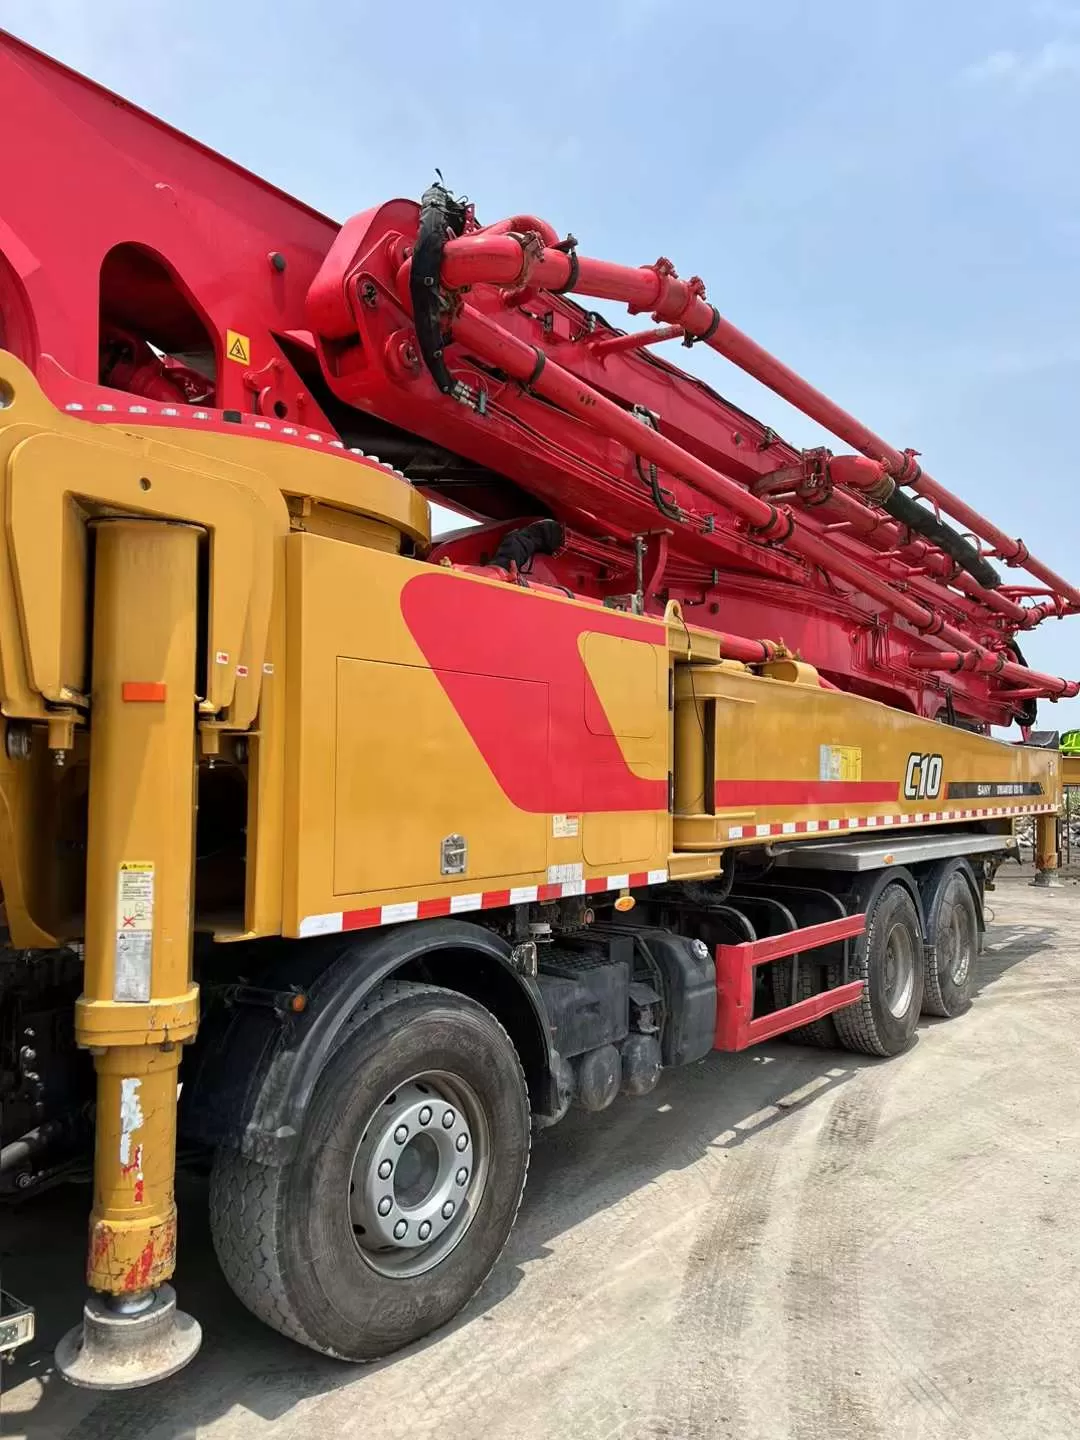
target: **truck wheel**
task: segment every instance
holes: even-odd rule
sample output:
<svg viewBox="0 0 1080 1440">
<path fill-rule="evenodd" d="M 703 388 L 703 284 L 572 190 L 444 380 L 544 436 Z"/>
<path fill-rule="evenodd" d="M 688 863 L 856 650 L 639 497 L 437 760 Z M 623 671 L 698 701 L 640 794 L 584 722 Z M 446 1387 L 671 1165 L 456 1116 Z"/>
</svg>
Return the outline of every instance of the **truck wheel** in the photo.
<svg viewBox="0 0 1080 1440">
<path fill-rule="evenodd" d="M 933 949 L 926 961 L 922 1009 L 925 1014 L 949 1018 L 958 1015 L 970 1006 L 979 942 L 978 912 L 970 886 L 959 870 L 954 870 L 943 879 L 929 919 L 929 937 Z"/>
<path fill-rule="evenodd" d="M 231 1148 L 218 1151 L 211 1180 L 211 1225 L 216 1254 L 232 1289 L 256 1317 L 303 1344 L 339 1358 L 365 1362 L 387 1354 L 443 1325 L 469 1300 L 489 1273 L 510 1234 L 524 1188 L 530 1148 L 530 1116 L 526 1084 L 514 1045 L 493 1015 L 468 997 L 432 986 L 393 982 L 369 1001 L 319 1079 L 294 1156 L 285 1167 L 267 1167 Z"/>
<path fill-rule="evenodd" d="M 840 1045 L 833 1014 L 829 1014 L 783 1034 L 782 1038 L 788 1042 L 827 1049 L 838 1049 Z M 810 960 L 811 951 L 800 959 L 796 990 L 796 1002 L 802 1002 L 839 982 L 833 975 L 831 966 L 826 969 Z M 776 1009 L 786 1008 L 791 1002 L 791 987 L 790 962 L 779 961 L 770 966 L 773 1002 Z"/>
<path fill-rule="evenodd" d="M 865 936 L 857 948 L 849 977 L 864 980 L 864 991 L 857 1002 L 833 1013 L 840 1042 L 848 1049 L 878 1056 L 893 1056 L 908 1047 L 919 1017 L 923 991 L 922 937 L 918 913 L 908 889 L 895 881 L 883 887 L 872 907 Z"/>
</svg>

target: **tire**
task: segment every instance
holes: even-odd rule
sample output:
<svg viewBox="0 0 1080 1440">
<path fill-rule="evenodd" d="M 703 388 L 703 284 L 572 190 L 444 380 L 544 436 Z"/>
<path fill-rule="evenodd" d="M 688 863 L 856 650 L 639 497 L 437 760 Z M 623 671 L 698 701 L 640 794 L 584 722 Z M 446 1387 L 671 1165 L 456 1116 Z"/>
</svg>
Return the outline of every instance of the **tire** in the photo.
<svg viewBox="0 0 1080 1440">
<path fill-rule="evenodd" d="M 909 1045 L 919 1018 L 923 992 L 922 937 L 918 911 L 909 891 L 902 883 L 894 881 L 884 886 L 872 907 L 864 940 L 858 945 L 850 972 L 850 979 L 863 979 L 865 989 L 857 1002 L 834 1013 L 837 1035 L 845 1049 L 883 1057 L 898 1054 Z"/>
<path fill-rule="evenodd" d="M 841 1049 L 833 1014 L 828 1014 L 784 1034 L 781 1038 L 789 1042 L 827 1049 Z M 808 952 L 806 957 L 801 956 L 796 986 L 796 1001 L 801 1002 L 840 982 L 832 978 L 831 967 L 827 969 L 811 961 L 812 952 Z M 785 1008 L 791 1003 L 790 962 L 780 961 L 770 965 L 773 1004 L 775 1009 Z"/>
<path fill-rule="evenodd" d="M 310 1103 L 295 1154 L 284 1167 L 267 1167 L 231 1148 L 218 1151 L 211 1179 L 210 1204 L 212 1236 L 219 1263 L 234 1293 L 260 1320 L 304 1345 L 337 1358 L 370 1362 L 447 1323 L 480 1287 L 503 1249 L 516 1217 L 527 1174 L 531 1133 L 527 1086 L 515 1048 L 495 1016 L 466 996 L 431 986 L 393 981 L 368 1002 L 321 1075 Z M 413 1228 L 406 1242 L 399 1245 L 388 1229 L 396 1222 Z M 431 1239 L 419 1245 L 425 1222 Z"/>
<path fill-rule="evenodd" d="M 930 949 L 925 962 L 925 979 L 922 1006 L 923 1013 L 950 1019 L 970 1008 L 980 936 L 978 909 L 971 887 L 961 870 L 957 867 L 943 877 L 936 895 L 928 922 Z"/>
</svg>

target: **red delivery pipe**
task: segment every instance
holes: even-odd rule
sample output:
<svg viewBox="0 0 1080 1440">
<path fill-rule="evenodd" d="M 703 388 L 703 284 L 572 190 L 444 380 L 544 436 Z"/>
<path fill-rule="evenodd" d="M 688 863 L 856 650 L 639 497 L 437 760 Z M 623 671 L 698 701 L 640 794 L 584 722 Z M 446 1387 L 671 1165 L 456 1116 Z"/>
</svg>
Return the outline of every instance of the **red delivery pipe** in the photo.
<svg viewBox="0 0 1080 1440">
<path fill-rule="evenodd" d="M 1008 661 L 999 653 L 989 652 L 980 647 L 973 651 L 914 651 L 909 653 L 908 662 L 911 668 L 952 672 L 993 673 L 1022 686 L 1039 686 L 1030 693 L 1010 690 L 1002 692 L 1002 699 L 1037 698 L 1044 695 L 1054 699 L 1073 698 L 1080 693 L 1080 682 L 1070 681 L 1036 672 Z"/>
<path fill-rule="evenodd" d="M 753 495 L 655 431 L 532 347 L 466 304 L 454 321 L 454 339 L 473 353 L 504 370 L 507 374 L 597 429 L 621 441 L 632 451 L 693 483 L 743 517 L 761 540 L 782 539 L 795 524 L 788 513 Z M 399 292 L 404 300 L 408 295 L 408 281 L 399 275 Z"/>
<path fill-rule="evenodd" d="M 585 346 L 592 356 L 604 356 L 609 354 L 638 349 L 679 337 L 685 333 L 680 326 L 666 325 L 652 329 L 587 341 Z"/>
<path fill-rule="evenodd" d="M 882 462 L 892 477 L 931 499 L 965 528 L 990 543 L 1003 560 L 1022 566 L 1080 607 L 1080 591 L 1031 556 L 1022 542 L 1011 538 L 939 484 L 918 466 L 911 455 L 897 450 L 723 318 L 705 298 L 701 280 L 679 281 L 669 261 L 661 260 L 651 267 L 631 268 L 547 248 L 536 255 L 515 237 L 482 230 L 446 241 L 442 269 L 443 282 L 452 289 L 482 283 L 506 286 L 525 284 L 557 291 L 570 289 L 579 294 L 626 303 L 632 313 L 650 312 L 656 321 L 676 324 L 714 349 L 870 459 Z"/>
<path fill-rule="evenodd" d="M 753 640 L 722 632 L 709 632 L 711 637 L 719 640 L 720 648 L 724 658 L 739 661 L 746 664 L 755 665 L 765 663 L 775 659 L 779 648 L 774 642 L 766 640 Z"/>
<path fill-rule="evenodd" d="M 522 235 L 533 233 L 539 234 L 546 247 L 555 247 L 559 242 L 559 235 L 552 225 L 538 217 L 529 215 L 515 215 L 494 223 L 484 229 L 483 233 L 490 235 L 506 234 L 512 232 Z"/>
<path fill-rule="evenodd" d="M 988 673 L 999 673 L 1007 662 L 1003 654 L 984 651 L 980 654 L 972 651 L 962 653 L 955 651 L 911 651 L 907 661 L 912 668 L 958 672 L 962 671 Z"/>
</svg>

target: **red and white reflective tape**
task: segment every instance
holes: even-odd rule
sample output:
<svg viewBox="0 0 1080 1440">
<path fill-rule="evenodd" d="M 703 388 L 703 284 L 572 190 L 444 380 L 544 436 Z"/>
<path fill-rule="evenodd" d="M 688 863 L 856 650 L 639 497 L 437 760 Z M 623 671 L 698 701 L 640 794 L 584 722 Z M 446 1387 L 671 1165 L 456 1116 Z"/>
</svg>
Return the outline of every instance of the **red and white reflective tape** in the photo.
<svg viewBox="0 0 1080 1440">
<path fill-rule="evenodd" d="M 727 833 L 729 841 L 791 835 L 838 832 L 867 828 L 876 828 L 988 818 L 996 818 L 1052 812 L 1057 808 L 1052 805 L 1029 805 L 991 808 L 978 808 L 941 812 L 921 812 L 912 814 L 859 816 L 836 819 L 777 822 L 729 827 Z"/>
<path fill-rule="evenodd" d="M 667 882 L 668 870 L 662 869 L 563 882 L 515 887 L 507 889 L 400 902 L 388 905 L 309 916 L 301 920 L 298 933 L 303 938 L 436 917 L 443 917 L 483 910 L 640 887 Z"/>
</svg>

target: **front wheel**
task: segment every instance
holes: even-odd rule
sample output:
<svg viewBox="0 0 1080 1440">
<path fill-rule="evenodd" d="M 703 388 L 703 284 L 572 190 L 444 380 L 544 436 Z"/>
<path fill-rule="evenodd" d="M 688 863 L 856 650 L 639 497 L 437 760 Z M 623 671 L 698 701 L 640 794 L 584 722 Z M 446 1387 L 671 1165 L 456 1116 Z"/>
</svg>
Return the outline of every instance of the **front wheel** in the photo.
<svg viewBox="0 0 1080 1440">
<path fill-rule="evenodd" d="M 468 997 L 430 986 L 392 982 L 369 1002 L 361 1022 L 329 1062 L 317 1085 L 294 1158 L 283 1168 L 268 1168 L 230 1149 L 218 1153 L 211 1183 L 211 1223 L 218 1259 L 233 1290 L 261 1320 L 316 1350 L 350 1360 L 370 1360 L 391 1352 L 447 1322 L 474 1294 L 496 1261 L 511 1231 L 524 1186 L 529 1156 L 530 1118 L 525 1081 L 514 1045 L 493 1015 Z"/>
</svg>

